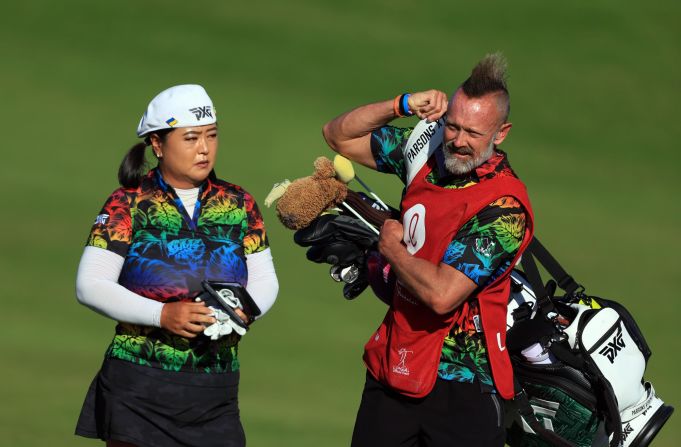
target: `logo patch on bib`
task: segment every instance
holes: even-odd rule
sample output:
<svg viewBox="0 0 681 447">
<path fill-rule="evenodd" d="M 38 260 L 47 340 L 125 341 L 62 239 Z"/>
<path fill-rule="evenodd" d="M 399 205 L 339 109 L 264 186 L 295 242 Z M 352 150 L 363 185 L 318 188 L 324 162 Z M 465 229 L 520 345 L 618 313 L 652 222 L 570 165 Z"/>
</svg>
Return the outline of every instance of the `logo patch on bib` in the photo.
<svg viewBox="0 0 681 447">
<path fill-rule="evenodd" d="M 404 235 L 403 240 L 410 254 L 414 254 L 417 252 L 424 246 L 426 237 L 426 229 L 425 224 L 426 208 L 421 204 L 416 204 L 406 211 L 403 218 Z"/>
</svg>

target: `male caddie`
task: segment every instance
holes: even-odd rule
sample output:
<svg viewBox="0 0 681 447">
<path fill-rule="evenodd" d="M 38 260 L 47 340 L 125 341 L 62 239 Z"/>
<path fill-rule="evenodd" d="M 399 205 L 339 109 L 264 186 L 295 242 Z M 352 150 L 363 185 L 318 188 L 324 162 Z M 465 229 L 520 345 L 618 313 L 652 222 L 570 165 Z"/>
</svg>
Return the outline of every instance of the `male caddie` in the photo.
<svg viewBox="0 0 681 447">
<path fill-rule="evenodd" d="M 383 323 L 366 344 L 364 357 L 368 373 L 352 439 L 352 446 L 504 446 L 503 399 L 513 398 L 512 368 L 505 343 L 507 303 L 510 286 L 509 273 L 532 237 L 532 211 L 525 187 L 512 170 L 506 154 L 497 148 L 508 136 L 510 102 L 505 77 L 506 64 L 501 54 L 486 56 L 447 101 L 445 93 L 433 90 L 401 95 L 393 99 L 359 107 L 328 122 L 323 133 L 332 149 L 370 168 L 399 176 L 406 186 L 401 203 L 401 221 L 387 220 L 380 231 L 379 249 L 397 279 Z M 422 119 L 414 129 L 387 126 L 393 119 L 415 114 Z"/>
</svg>

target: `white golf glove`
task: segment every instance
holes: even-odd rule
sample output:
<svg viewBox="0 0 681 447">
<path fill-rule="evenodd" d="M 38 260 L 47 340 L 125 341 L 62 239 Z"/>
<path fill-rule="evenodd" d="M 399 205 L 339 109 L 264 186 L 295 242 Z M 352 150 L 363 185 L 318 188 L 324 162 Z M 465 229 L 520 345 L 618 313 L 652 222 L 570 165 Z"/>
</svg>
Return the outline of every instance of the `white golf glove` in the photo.
<svg viewBox="0 0 681 447">
<path fill-rule="evenodd" d="M 242 336 L 248 331 L 239 325 L 230 318 L 228 314 L 211 306 L 210 308 L 213 312 L 212 316 L 217 320 L 215 323 L 205 328 L 203 333 L 212 340 L 216 340 L 222 337 L 230 334 L 234 332 L 241 336 Z"/>
</svg>

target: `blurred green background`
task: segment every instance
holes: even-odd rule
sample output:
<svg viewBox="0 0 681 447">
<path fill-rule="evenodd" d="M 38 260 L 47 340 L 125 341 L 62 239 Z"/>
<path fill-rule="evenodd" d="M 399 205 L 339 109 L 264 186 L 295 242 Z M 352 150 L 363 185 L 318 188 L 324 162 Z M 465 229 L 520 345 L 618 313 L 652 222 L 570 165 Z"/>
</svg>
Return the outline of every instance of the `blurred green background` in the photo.
<svg viewBox="0 0 681 447">
<path fill-rule="evenodd" d="M 593 293 L 621 301 L 635 315 L 654 351 L 646 375 L 665 402 L 680 407 L 678 297 L 681 214 L 678 139 L 681 94 L 681 3 L 673 0 L 564 2 L 522 1 L 455 2 L 254 0 L 249 2 L 118 1 L 114 2 L 25 0 L 5 3 L 0 14 L 0 121 L 5 123 L 0 171 L 4 191 L 0 262 L 3 305 L 0 329 L 0 444 L 10 446 L 86 446 L 100 443 L 72 436 L 82 400 L 112 334 L 114 323 L 77 304 L 74 293 L 75 272 L 91 223 L 116 183 L 116 169 L 126 150 L 135 142 L 134 130 L 148 101 L 161 90 L 177 83 L 203 83 L 219 111 L 222 141 L 216 170 L 221 177 L 246 187 L 261 203 L 273 183 L 310 174 L 316 156 L 331 155 L 319 132 L 325 121 L 354 106 L 421 89 L 436 88 L 451 92 L 485 53 L 501 50 L 509 57 L 513 130 L 503 147 L 529 188 L 536 215 L 537 233 L 572 274 Z M 310 264 L 270 208 L 264 210 L 281 285 L 277 306 L 242 340 L 242 420 L 251 446 L 348 446 L 364 378 L 361 356 L 364 342 L 381 321 L 385 308 L 367 292 L 354 302 L 346 302 L 324 266 Z M 401 187 L 396 179 L 357 168 L 360 175 L 384 200 L 397 204 Z M 675 414 L 652 445 L 681 446 L 681 415 Z"/>
</svg>

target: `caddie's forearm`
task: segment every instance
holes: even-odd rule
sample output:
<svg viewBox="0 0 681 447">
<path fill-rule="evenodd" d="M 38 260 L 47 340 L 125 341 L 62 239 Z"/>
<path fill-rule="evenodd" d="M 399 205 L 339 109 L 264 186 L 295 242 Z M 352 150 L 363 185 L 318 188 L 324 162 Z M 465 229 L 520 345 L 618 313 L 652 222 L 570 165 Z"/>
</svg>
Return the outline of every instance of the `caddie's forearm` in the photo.
<svg viewBox="0 0 681 447">
<path fill-rule="evenodd" d="M 371 132 L 386 125 L 396 117 L 393 107 L 393 100 L 388 100 L 358 107 L 335 118 L 326 124 L 323 128 L 323 135 L 329 146 L 335 151 L 348 158 L 371 168 L 375 168 L 375 162 L 371 153 Z"/>
<path fill-rule="evenodd" d="M 356 139 L 367 135 L 390 122 L 396 117 L 393 110 L 393 100 L 388 100 L 358 107 L 335 118 L 324 126 L 324 134 L 329 143 L 342 143 L 348 140 Z"/>
<path fill-rule="evenodd" d="M 400 282 L 416 297 L 436 313 L 442 315 L 449 313 L 461 305 L 475 289 L 475 284 L 455 269 L 445 264 L 436 265 L 426 260 L 409 255 L 406 248 L 397 252 L 389 259 L 391 266 Z"/>
</svg>

